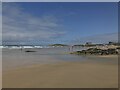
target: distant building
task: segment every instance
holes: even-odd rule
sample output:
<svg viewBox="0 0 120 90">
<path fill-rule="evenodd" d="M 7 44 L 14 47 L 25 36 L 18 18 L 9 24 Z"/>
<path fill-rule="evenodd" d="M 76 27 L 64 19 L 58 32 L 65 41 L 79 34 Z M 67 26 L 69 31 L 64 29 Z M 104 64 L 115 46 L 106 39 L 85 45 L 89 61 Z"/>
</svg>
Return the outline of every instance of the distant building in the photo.
<svg viewBox="0 0 120 90">
<path fill-rule="evenodd" d="M 85 46 L 86 45 L 92 45 L 92 42 L 86 42 Z"/>
<path fill-rule="evenodd" d="M 115 44 L 115 42 L 110 42 L 107 44 L 111 45 Z"/>
</svg>

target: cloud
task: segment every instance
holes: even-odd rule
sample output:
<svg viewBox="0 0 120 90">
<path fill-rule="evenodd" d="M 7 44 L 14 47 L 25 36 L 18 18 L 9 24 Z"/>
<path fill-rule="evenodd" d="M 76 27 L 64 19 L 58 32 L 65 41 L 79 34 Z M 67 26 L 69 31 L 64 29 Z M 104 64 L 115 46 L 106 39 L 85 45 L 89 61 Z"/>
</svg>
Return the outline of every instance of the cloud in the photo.
<svg viewBox="0 0 120 90">
<path fill-rule="evenodd" d="M 3 12 L 3 14 L 2 19 L 3 17 L 2 23 L 3 33 L 2 31 L 3 38 L 3 42 L 17 42 L 15 41 L 21 42 L 26 41 L 26 42 L 30 41 L 31 42 L 37 40 L 35 41 L 40 40 L 48 40 L 48 41 L 53 39 L 63 37 L 61 36 L 65 35 L 65 31 L 58 29 L 62 26 L 59 23 L 57 18 L 53 16 L 42 16 L 38 17 L 31 15 L 33 14 L 27 13 L 23 10 L 25 9 L 20 7 L 16 4 L 14 3 L 3 3 L 3 8 L 2 6 Z"/>
</svg>

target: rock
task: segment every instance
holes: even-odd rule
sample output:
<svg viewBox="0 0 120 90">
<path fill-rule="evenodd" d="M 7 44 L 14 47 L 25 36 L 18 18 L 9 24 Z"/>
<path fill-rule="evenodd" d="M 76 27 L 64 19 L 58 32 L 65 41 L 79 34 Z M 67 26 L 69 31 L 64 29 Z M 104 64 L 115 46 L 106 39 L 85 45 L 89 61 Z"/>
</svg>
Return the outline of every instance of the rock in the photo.
<svg viewBox="0 0 120 90">
<path fill-rule="evenodd" d="M 81 55 L 86 54 L 84 55 L 88 54 L 93 55 L 91 54 L 96 55 L 117 55 L 118 53 L 117 49 L 106 49 L 106 50 L 94 48 L 88 48 L 90 49 L 79 51 L 73 52 L 70 54 L 74 54 Z"/>
<path fill-rule="evenodd" d="M 27 52 L 35 52 L 37 51 L 26 50 L 28 51 L 24 51 Z"/>
</svg>

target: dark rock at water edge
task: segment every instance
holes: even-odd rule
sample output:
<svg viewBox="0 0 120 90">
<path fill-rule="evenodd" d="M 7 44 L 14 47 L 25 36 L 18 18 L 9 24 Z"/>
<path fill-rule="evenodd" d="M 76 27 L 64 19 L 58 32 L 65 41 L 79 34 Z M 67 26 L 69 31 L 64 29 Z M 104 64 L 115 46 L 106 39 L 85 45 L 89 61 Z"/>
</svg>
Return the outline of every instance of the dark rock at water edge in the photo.
<svg viewBox="0 0 120 90">
<path fill-rule="evenodd" d="M 70 54 L 83 55 L 118 55 L 119 53 L 120 52 L 116 49 L 105 49 L 104 51 L 104 49 L 90 48 L 89 49 L 80 51 L 71 52 Z"/>
<path fill-rule="evenodd" d="M 37 51 L 26 50 L 28 51 L 24 51 L 27 52 L 35 52 Z"/>
</svg>

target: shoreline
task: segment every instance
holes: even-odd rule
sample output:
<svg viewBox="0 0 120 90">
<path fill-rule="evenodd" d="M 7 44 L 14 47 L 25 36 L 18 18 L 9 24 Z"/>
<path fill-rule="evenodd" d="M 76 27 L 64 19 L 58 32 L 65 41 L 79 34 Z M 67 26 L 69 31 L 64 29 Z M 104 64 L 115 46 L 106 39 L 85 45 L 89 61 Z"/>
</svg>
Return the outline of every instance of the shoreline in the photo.
<svg viewBox="0 0 120 90">
<path fill-rule="evenodd" d="M 96 57 L 102 57 L 109 58 L 118 57 L 120 55 L 99 55 Z"/>
<path fill-rule="evenodd" d="M 27 64 L 25 67 L 25 65 L 13 67 L 6 68 L 1 71 L 4 72 L 5 72 L 14 70 L 22 68 L 26 68 L 30 67 L 39 66 L 47 65 L 51 65 L 54 64 L 52 65 L 56 64 L 65 63 L 74 62 L 72 63 L 76 62 L 85 63 L 82 61 L 83 62 L 79 61 L 57 61 L 59 62 L 50 63 L 46 63 L 32 64 Z M 106 59 L 111 58 L 116 58 L 114 59 L 118 58 L 118 55 L 77 55 L 78 56 L 89 58 L 90 60 L 96 58 L 100 58 L 98 59 L 102 58 Z M 90 63 L 89 61 L 85 61 L 86 64 L 87 62 Z M 76 56 L 75 54 L 72 55 Z M 50 58 L 53 59 L 55 58 Z M 96 61 L 97 61 L 97 60 L 96 59 Z M 92 61 L 92 63 L 93 63 L 93 62 Z"/>
</svg>

